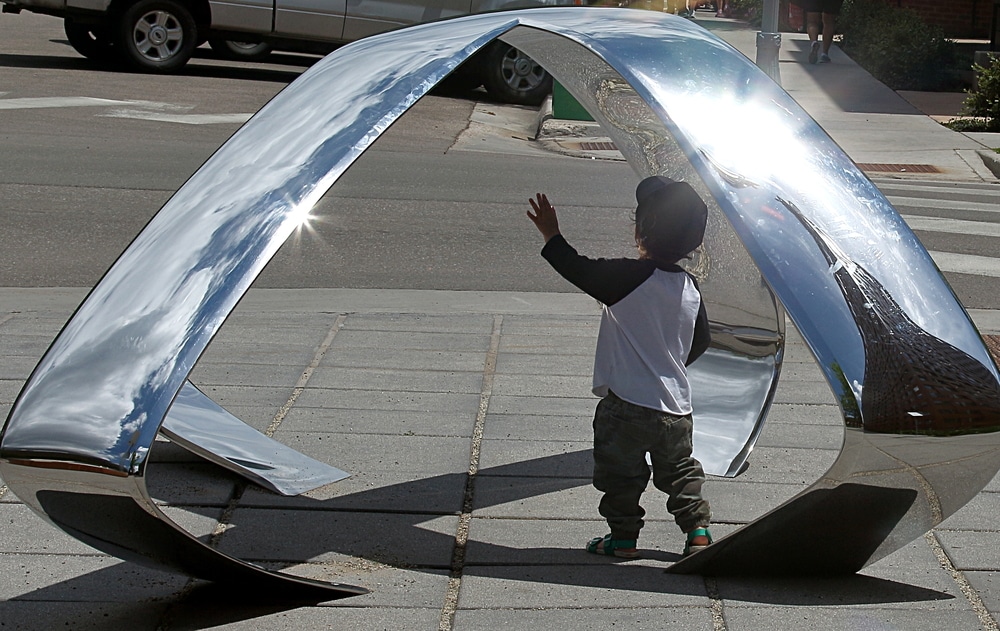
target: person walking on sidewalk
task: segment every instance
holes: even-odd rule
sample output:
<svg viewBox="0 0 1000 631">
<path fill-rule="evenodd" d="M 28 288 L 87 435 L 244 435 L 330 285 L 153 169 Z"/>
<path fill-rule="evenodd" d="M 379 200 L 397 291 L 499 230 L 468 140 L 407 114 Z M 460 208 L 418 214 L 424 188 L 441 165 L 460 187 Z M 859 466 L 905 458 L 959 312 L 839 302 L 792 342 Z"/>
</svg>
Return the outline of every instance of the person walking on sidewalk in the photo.
<svg viewBox="0 0 1000 631">
<path fill-rule="evenodd" d="M 841 9 L 844 0 L 796 0 L 796 4 L 800 6 L 806 14 L 806 28 L 810 43 L 808 58 L 809 64 L 827 63 L 831 61 L 829 53 L 836 31 L 836 18 Z M 822 28 L 822 44 L 818 37 Z"/>
<path fill-rule="evenodd" d="M 594 259 L 578 254 L 560 233 L 556 211 L 545 194 L 537 193 L 527 214 L 546 241 L 541 254 L 560 275 L 603 304 L 593 375 L 593 393 L 602 398 L 594 416 L 594 486 L 603 493 L 598 509 L 610 527 L 610 534 L 592 539 L 586 546 L 588 552 L 625 558 L 638 557 L 637 541 L 645 513 L 639 502 L 651 476 L 646 454 L 651 456 L 653 485 L 668 495 L 667 508 L 687 538 L 684 555 L 711 545 L 710 505 L 701 495 L 705 477 L 701 463 L 692 454 L 692 412 L 690 388 L 686 367 L 706 351 L 710 342 L 707 314 L 695 279 L 676 264 L 702 244 L 707 218 L 707 207 L 690 185 L 658 175 L 644 179 L 637 187 L 634 236 L 639 258 Z"/>
</svg>

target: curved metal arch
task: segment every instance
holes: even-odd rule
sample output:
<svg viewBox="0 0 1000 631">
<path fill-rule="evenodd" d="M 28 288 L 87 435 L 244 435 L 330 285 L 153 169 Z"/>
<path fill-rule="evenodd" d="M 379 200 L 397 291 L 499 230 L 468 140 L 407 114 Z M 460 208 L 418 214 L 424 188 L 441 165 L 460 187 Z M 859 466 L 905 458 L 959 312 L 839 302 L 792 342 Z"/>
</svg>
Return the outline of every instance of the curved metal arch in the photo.
<svg viewBox="0 0 1000 631">
<path fill-rule="evenodd" d="M 763 422 L 777 381 L 783 345 L 783 305 L 807 341 L 844 410 L 847 430 L 842 454 L 822 480 L 760 520 L 672 567 L 675 571 L 777 573 L 852 572 L 904 545 L 952 513 L 986 485 L 1000 466 L 997 449 L 998 373 L 970 320 L 915 237 L 881 194 L 796 103 L 737 51 L 686 20 L 631 10 L 571 8 L 482 15 L 405 29 L 348 45 L 304 73 L 235 134 L 169 201 L 94 289 L 36 368 L 12 409 L 0 441 L 0 472 L 10 488 L 36 512 L 83 541 L 120 557 L 216 580 L 240 579 L 337 595 L 360 593 L 359 588 L 307 581 L 232 559 L 194 540 L 157 510 L 145 489 L 145 465 L 156 433 L 189 404 L 214 426 L 224 413 L 184 387 L 187 376 L 210 340 L 267 262 L 330 186 L 396 118 L 475 51 L 498 36 L 524 50 L 551 72 L 607 129 L 639 175 L 661 173 L 689 180 L 712 202 L 709 234 L 695 266 L 710 305 L 717 343 L 695 369 L 698 455 L 718 474 L 734 475 L 745 462 Z M 808 546 L 789 545 L 788 531 L 810 537 Z M 817 532 L 828 545 L 814 545 Z"/>
</svg>

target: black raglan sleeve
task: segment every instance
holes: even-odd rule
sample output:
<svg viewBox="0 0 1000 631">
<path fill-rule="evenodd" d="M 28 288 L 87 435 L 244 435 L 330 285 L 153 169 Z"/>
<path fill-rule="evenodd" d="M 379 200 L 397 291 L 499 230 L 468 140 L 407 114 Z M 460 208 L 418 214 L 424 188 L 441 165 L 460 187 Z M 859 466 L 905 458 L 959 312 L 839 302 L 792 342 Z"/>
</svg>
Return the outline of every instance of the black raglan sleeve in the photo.
<svg viewBox="0 0 1000 631">
<path fill-rule="evenodd" d="M 557 272 L 574 285 L 592 297 L 606 305 L 613 305 L 625 297 L 652 275 L 656 268 L 653 262 L 633 259 L 592 259 L 579 254 L 565 239 L 562 235 L 556 235 L 546 243 L 541 253 Z"/>
<path fill-rule="evenodd" d="M 688 366 L 701 356 L 710 347 L 711 339 L 710 326 L 703 297 L 700 302 L 699 309 L 696 319 L 692 343 L 685 365 Z M 697 281 L 691 276 L 692 280 L 695 284 L 696 288 L 698 287 Z"/>
</svg>

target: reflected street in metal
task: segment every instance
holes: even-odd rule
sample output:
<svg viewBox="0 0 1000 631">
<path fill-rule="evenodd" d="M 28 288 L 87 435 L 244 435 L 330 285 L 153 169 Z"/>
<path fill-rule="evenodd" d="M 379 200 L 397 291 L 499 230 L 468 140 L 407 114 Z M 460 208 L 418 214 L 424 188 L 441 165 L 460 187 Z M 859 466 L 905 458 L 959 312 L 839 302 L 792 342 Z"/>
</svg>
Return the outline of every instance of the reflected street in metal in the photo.
<svg viewBox="0 0 1000 631">
<path fill-rule="evenodd" d="M 274 446 L 186 382 L 190 371 L 243 295 L 286 239 L 309 219 L 313 206 L 390 124 L 476 51 L 498 37 L 537 60 L 595 117 L 640 177 L 658 174 L 689 181 L 710 205 L 705 243 L 689 267 L 702 286 L 713 328 L 713 348 L 692 367 L 697 453 L 709 474 L 735 476 L 745 467 L 770 406 L 781 368 L 786 311 L 814 354 L 845 414 L 845 440 L 838 461 L 814 486 L 740 530 L 671 567 L 676 572 L 780 574 L 850 573 L 902 547 L 956 511 L 984 487 L 1000 467 L 998 372 L 974 326 L 918 240 L 874 185 L 786 93 L 738 51 L 690 21 L 648 11 L 602 8 L 552 8 L 472 16 L 395 31 L 348 44 L 310 69 L 257 113 L 173 196 L 92 291 L 38 365 L 12 408 L 0 441 L 0 473 L 11 490 L 48 521 L 92 546 L 123 558 L 204 578 L 319 591 L 331 598 L 361 593 L 361 588 L 310 581 L 234 559 L 200 542 L 168 519 L 149 497 L 145 478 L 150 449 L 158 432 L 276 491 L 294 493 L 340 478 L 345 473 L 284 448 L 279 459 L 269 459 Z"/>
</svg>

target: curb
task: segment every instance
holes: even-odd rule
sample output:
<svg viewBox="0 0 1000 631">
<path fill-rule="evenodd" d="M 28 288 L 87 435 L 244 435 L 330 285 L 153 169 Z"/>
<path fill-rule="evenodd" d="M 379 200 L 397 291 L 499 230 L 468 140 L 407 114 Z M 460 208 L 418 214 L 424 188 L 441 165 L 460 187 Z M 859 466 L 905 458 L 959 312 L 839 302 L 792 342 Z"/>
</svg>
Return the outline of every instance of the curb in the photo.
<svg viewBox="0 0 1000 631">
<path fill-rule="evenodd" d="M 982 160 L 985 166 L 996 178 L 1000 179 L 1000 154 L 991 150 L 977 150 L 977 153 Z"/>
</svg>

